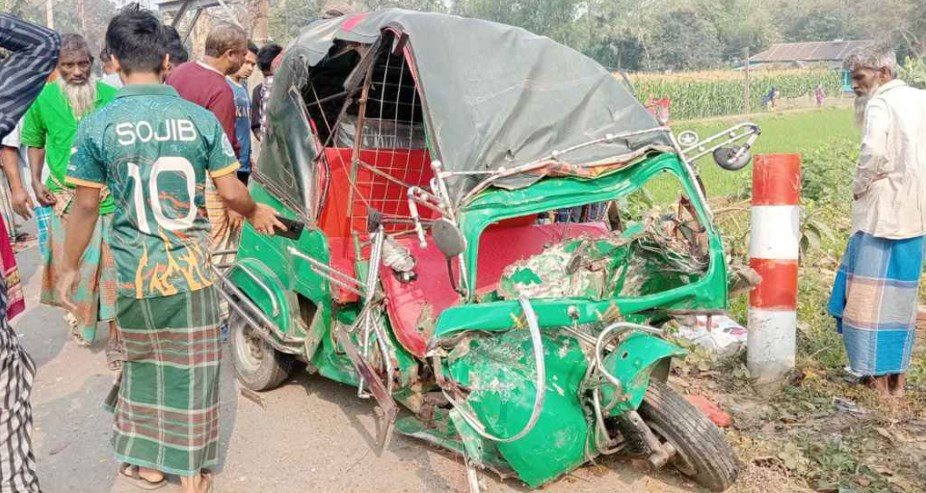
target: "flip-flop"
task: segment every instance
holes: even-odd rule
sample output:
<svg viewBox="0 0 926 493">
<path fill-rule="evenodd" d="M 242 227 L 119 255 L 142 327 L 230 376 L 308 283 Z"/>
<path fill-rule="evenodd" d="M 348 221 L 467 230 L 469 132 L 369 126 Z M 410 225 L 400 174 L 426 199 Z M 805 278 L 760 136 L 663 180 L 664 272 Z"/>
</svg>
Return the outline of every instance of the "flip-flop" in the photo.
<svg viewBox="0 0 926 493">
<path fill-rule="evenodd" d="M 70 329 L 72 340 L 80 347 L 91 347 L 91 342 L 83 338 L 79 326 L 77 318 L 71 313 L 67 312 L 64 318 L 66 323 Z"/>
<path fill-rule="evenodd" d="M 205 470 L 201 472 L 201 477 L 202 475 L 204 481 L 206 481 L 206 488 L 201 493 L 210 493 L 213 491 L 214 481 L 214 476 L 209 470 Z"/>
<path fill-rule="evenodd" d="M 111 339 L 107 344 L 105 351 L 108 366 L 111 371 L 119 371 L 122 367 L 122 363 L 125 359 L 125 350 L 121 342 L 117 342 L 113 343 Z"/>
<path fill-rule="evenodd" d="M 162 478 L 162 480 L 158 482 L 152 482 L 140 476 L 138 467 L 130 464 L 124 463 L 120 467 L 119 472 L 120 476 L 123 480 L 136 487 L 145 490 L 155 490 L 160 488 L 167 484 L 166 478 Z"/>
</svg>

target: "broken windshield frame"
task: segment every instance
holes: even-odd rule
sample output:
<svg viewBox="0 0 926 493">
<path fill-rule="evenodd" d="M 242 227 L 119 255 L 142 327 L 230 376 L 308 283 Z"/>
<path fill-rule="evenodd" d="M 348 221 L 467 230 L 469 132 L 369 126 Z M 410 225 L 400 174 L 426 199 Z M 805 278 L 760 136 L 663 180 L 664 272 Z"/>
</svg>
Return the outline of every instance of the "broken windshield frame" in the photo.
<svg viewBox="0 0 926 493">
<path fill-rule="evenodd" d="M 723 268 L 721 239 L 708 217 L 707 211 L 697 192 L 697 185 L 692 181 L 684 164 L 679 157 L 673 154 L 662 154 L 594 179 L 560 178 L 547 178 L 527 188 L 512 190 L 491 190 L 474 199 L 464 210 L 460 221 L 465 237 L 475 240 L 464 255 L 468 279 L 474 280 L 467 286 L 467 302 L 474 302 L 476 293 L 473 287 L 478 284 L 477 274 L 479 247 L 479 239 L 490 225 L 497 222 L 552 210 L 569 208 L 619 199 L 645 187 L 655 177 L 664 172 L 670 173 L 678 182 L 680 190 L 690 201 L 698 222 L 703 228 L 708 240 L 709 252 L 708 264 L 704 274 L 694 285 L 711 282 L 718 268 Z M 664 295 L 692 285 L 686 285 L 662 293 L 646 294 L 644 298 Z"/>
</svg>

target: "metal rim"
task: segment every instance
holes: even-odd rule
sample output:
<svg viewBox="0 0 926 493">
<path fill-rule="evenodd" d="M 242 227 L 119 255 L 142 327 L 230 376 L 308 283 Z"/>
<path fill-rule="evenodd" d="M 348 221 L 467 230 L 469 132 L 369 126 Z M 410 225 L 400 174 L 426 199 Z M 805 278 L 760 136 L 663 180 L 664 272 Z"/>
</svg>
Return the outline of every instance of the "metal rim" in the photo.
<svg viewBox="0 0 926 493">
<path fill-rule="evenodd" d="M 233 314 L 228 321 L 234 342 L 236 360 L 240 368 L 249 373 L 253 373 L 257 371 L 263 362 L 264 357 L 268 354 L 266 344 L 248 323 L 241 318 Z"/>
<path fill-rule="evenodd" d="M 691 460 L 677 444 L 672 440 L 668 436 L 658 425 L 647 421 L 646 424 L 659 438 L 673 446 L 676 452 L 669 462 L 673 466 L 684 475 L 691 477 L 697 475 L 698 469 Z"/>
</svg>

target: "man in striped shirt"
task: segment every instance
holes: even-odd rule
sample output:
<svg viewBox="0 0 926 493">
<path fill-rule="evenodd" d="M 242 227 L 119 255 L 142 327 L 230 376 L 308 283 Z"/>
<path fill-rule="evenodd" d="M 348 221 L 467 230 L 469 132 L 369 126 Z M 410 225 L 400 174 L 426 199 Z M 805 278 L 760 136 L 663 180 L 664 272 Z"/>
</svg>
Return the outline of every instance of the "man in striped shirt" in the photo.
<svg viewBox="0 0 926 493">
<path fill-rule="evenodd" d="M 60 44 L 60 37 L 52 31 L 32 24 L 5 13 L 0 13 L 0 47 L 8 50 L 12 53 L 0 66 L 0 138 L 5 137 L 15 126 L 43 87 L 46 79 L 57 63 Z"/>
<path fill-rule="evenodd" d="M 7 322 L 7 291 L 5 282 L 0 282 L 0 493 L 40 492 L 31 440 L 32 416 L 30 397 L 36 366 L 19 344 L 17 336 Z M 10 51 L 12 55 L 0 64 L 0 140 L 11 131 L 43 87 L 46 79 L 57 63 L 61 39 L 55 32 L 29 23 L 7 14 L 0 12 L 0 47 Z M 0 235 L 0 242 L 6 241 L 5 235 Z"/>
</svg>

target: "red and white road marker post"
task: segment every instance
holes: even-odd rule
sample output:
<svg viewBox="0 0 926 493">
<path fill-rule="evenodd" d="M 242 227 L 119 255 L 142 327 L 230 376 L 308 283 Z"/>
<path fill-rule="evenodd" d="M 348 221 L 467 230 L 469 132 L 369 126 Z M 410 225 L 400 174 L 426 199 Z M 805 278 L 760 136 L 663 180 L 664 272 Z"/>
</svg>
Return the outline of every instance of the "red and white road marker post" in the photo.
<svg viewBox="0 0 926 493">
<path fill-rule="evenodd" d="M 800 216 L 801 160 L 798 154 L 776 154 L 772 155 L 757 155 L 754 160 L 751 217 L 750 265 L 762 277 L 762 281 L 750 294 L 748 319 L 747 364 L 756 389 L 761 392 L 772 392 L 780 385 L 787 374 L 795 366 L 797 315 L 797 288 L 800 233 Z"/>
</svg>

